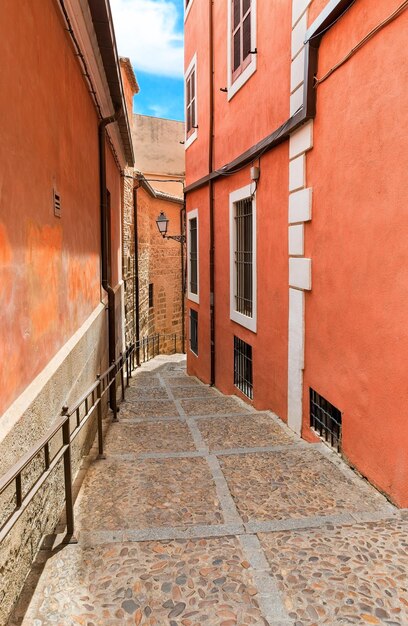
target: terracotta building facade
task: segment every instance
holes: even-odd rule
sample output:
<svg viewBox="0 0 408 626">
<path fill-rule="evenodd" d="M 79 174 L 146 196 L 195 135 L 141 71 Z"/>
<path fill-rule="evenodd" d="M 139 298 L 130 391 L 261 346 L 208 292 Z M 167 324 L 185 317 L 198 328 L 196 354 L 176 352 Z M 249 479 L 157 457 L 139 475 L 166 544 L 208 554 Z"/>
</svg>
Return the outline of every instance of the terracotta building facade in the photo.
<svg viewBox="0 0 408 626">
<path fill-rule="evenodd" d="M 109 6 L 107 2 L 92 2 L 43 0 L 21 6 L 11 1 L 2 2 L 0 10 L 0 54 L 2 61 L 0 81 L 0 284 L 1 303 L 0 322 L 0 477 L 48 431 L 65 405 L 71 406 L 123 350 L 123 288 L 121 255 L 121 173 L 126 165 L 133 165 L 132 141 Z M 43 535 L 53 531 L 63 504 L 63 480 L 60 462 L 49 481 L 40 490 L 1 545 L 0 623 L 4 623 L 8 612 L 19 592 Z M 72 447 L 72 472 L 75 477 L 82 457 L 88 451 L 94 432 L 86 425 Z M 15 492 L 4 491 L 0 503 L 0 524 L 4 524 Z M 24 474 L 24 490 L 43 468 L 38 459 Z"/>
<path fill-rule="evenodd" d="M 408 65 L 401 62 L 400 50 L 408 27 L 408 12 L 398 0 L 358 0 L 292 0 L 288 2 L 262 2 L 258 0 L 188 0 L 185 15 L 185 35 L 187 270 L 188 371 L 228 394 L 236 394 L 259 409 L 270 409 L 308 441 L 324 440 L 399 506 L 408 506 L 408 430 L 405 417 L 408 407 L 405 356 L 408 352 L 408 328 L 405 319 L 408 301 L 406 228 L 408 189 L 404 176 L 407 123 L 398 113 L 408 101 Z"/>
</svg>

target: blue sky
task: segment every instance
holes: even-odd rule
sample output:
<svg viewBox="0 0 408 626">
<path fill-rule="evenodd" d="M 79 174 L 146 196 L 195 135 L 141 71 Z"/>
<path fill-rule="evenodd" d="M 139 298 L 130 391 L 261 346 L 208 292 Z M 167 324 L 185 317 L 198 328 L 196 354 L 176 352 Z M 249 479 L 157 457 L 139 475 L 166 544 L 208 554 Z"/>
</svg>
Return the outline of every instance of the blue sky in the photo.
<svg viewBox="0 0 408 626">
<path fill-rule="evenodd" d="M 111 0 L 111 4 L 119 55 L 130 58 L 135 71 L 141 92 L 135 97 L 134 111 L 142 114 L 179 120 L 184 119 L 183 43 L 183 0 Z"/>
</svg>

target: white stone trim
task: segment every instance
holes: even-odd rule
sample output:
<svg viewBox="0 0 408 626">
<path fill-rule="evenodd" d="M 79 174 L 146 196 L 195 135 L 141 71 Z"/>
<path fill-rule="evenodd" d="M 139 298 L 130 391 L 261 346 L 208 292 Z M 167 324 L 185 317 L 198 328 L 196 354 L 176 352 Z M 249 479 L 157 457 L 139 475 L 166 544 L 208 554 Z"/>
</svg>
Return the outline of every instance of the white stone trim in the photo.
<svg viewBox="0 0 408 626">
<path fill-rule="evenodd" d="M 292 160 L 289 164 L 289 191 L 292 192 L 305 187 L 306 165 L 305 155 L 303 154 Z"/>
<path fill-rule="evenodd" d="M 303 107 L 304 92 L 303 83 L 301 84 L 299 88 L 294 91 L 290 96 L 290 115 L 292 116 L 299 110 Z"/>
<path fill-rule="evenodd" d="M 292 287 L 304 290 L 311 290 L 312 281 L 311 274 L 311 259 L 306 258 L 302 257 L 293 257 L 289 259 L 289 283 L 290 287 Z"/>
<path fill-rule="evenodd" d="M 241 74 L 232 83 L 232 60 L 231 56 L 232 50 L 232 21 L 231 10 L 232 4 L 231 0 L 226 0 L 227 4 L 227 93 L 228 101 L 230 101 L 234 96 L 243 86 L 255 72 L 257 67 L 257 54 L 252 54 L 251 62 L 249 64 Z M 257 46 L 257 0 L 252 0 L 251 5 L 251 48 L 254 50 Z"/>
<path fill-rule="evenodd" d="M 92 313 L 82 325 L 47 364 L 44 368 L 25 389 L 22 393 L 5 412 L 1 417 L 0 424 L 0 440 L 1 442 L 13 428 L 22 416 L 30 407 L 42 391 L 66 360 L 77 345 L 86 335 L 100 315 L 105 315 L 105 303 L 100 303 Z"/>
<path fill-rule="evenodd" d="M 198 125 L 198 103 L 197 80 L 197 54 L 195 53 L 188 66 L 185 72 L 184 77 L 184 110 L 186 111 L 187 104 L 186 91 L 186 80 L 189 75 L 194 67 L 195 71 L 195 119 L 197 127 Z M 194 131 L 187 139 L 187 124 L 185 124 L 185 150 L 197 139 L 198 135 L 198 128 L 194 129 Z"/>
<path fill-rule="evenodd" d="M 292 27 L 295 27 L 299 20 L 303 15 L 308 8 L 312 1 L 313 0 L 292 0 Z"/>
<path fill-rule="evenodd" d="M 252 191 L 252 185 L 248 185 L 230 193 L 229 198 L 229 234 L 230 256 L 230 319 L 253 332 L 257 331 L 257 233 L 256 204 L 256 199 Z M 235 310 L 235 281 L 236 277 L 235 264 L 235 246 L 236 242 L 235 231 L 235 222 L 234 203 L 252 196 L 252 211 L 253 227 L 252 231 L 253 235 L 252 247 L 253 251 L 253 271 L 252 275 L 253 287 L 253 312 L 252 317 L 245 316 Z"/>
<path fill-rule="evenodd" d="M 312 217 L 312 188 L 306 188 L 290 194 L 289 199 L 289 224 L 310 221 Z"/>
<path fill-rule="evenodd" d="M 312 260 L 304 257 L 305 222 L 311 220 L 312 202 L 312 188 L 306 188 L 306 153 L 313 148 L 313 120 L 302 126 L 290 136 L 289 147 L 289 201 L 288 214 L 289 278 L 288 389 L 288 426 L 301 436 L 303 411 L 303 380 L 305 337 L 305 290 L 312 290 Z M 305 57 L 304 40 L 308 22 L 308 8 L 312 0 L 292 0 L 291 77 L 290 111 L 292 115 L 304 105 L 304 73 Z"/>
<path fill-rule="evenodd" d="M 199 291 L 200 287 L 199 272 L 199 241 L 200 243 L 199 234 L 199 221 L 198 208 L 188 212 L 187 215 L 187 289 L 188 299 L 193 302 L 199 305 Z M 190 290 L 190 277 L 191 273 L 190 262 L 190 244 L 191 244 L 189 235 L 190 231 L 190 226 L 189 222 L 193 219 L 197 219 L 197 294 L 192 293 Z"/>
<path fill-rule="evenodd" d="M 289 142 L 289 158 L 291 159 L 295 158 L 313 148 L 313 120 L 311 120 L 305 124 L 292 134 L 291 134 Z"/>
<path fill-rule="evenodd" d="M 289 235 L 288 239 L 289 249 L 289 255 L 294 256 L 304 256 L 304 228 L 303 224 L 296 224 L 298 225 L 289 226 Z"/>
<path fill-rule="evenodd" d="M 304 45 L 302 49 L 296 57 L 291 64 L 291 85 L 290 90 L 292 94 L 299 86 L 303 84 L 304 80 L 305 56 Z"/>
<path fill-rule="evenodd" d="M 302 420 L 303 380 L 304 358 L 305 328 L 305 292 L 289 288 L 289 332 L 288 361 L 288 426 L 295 432 L 300 435 L 301 434 Z"/>
<path fill-rule="evenodd" d="M 304 47 L 304 39 L 308 24 L 307 23 L 307 13 L 305 12 L 298 22 L 294 28 L 292 32 L 291 47 L 292 61 L 299 53 Z"/>
</svg>

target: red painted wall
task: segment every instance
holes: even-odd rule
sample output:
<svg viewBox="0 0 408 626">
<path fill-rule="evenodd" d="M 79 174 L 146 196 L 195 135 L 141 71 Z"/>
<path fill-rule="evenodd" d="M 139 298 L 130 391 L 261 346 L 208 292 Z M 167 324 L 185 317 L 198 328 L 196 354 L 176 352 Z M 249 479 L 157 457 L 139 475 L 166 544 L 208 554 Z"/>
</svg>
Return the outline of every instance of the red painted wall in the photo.
<svg viewBox="0 0 408 626">
<path fill-rule="evenodd" d="M 216 384 L 224 393 L 241 395 L 233 382 L 233 356 L 234 334 L 253 346 L 254 404 L 258 409 L 271 408 L 286 420 L 287 408 L 288 259 L 287 233 L 288 145 L 284 144 L 272 153 L 263 156 L 260 163 L 261 175 L 257 191 L 258 305 L 258 332 L 254 333 L 230 320 L 229 287 L 230 278 L 229 225 L 229 193 L 251 183 L 249 167 L 234 175 L 217 180 L 214 184 L 215 243 L 215 268 Z M 257 2 L 257 71 L 229 102 L 226 93 L 220 91 L 227 83 L 227 2 L 214 3 L 214 42 L 215 58 L 214 93 L 214 169 L 220 167 L 269 134 L 287 119 L 289 112 L 290 51 L 291 19 L 290 3 L 282 0 L 274 3 Z M 198 137 L 186 151 L 186 175 L 188 184 L 208 174 L 209 106 L 209 25 L 208 3 L 195 1 L 186 20 L 186 67 L 197 53 L 197 77 Z M 188 371 L 206 382 L 210 382 L 210 330 L 209 253 L 210 243 L 208 186 L 187 195 L 187 211 L 197 208 L 199 212 L 200 252 L 200 305 L 187 301 L 187 309 L 192 308 L 199 311 L 199 357 L 187 350 Z M 254 93 L 263 94 L 255 107 Z"/>
<path fill-rule="evenodd" d="M 408 69 L 404 52 L 408 27 L 408 11 L 381 31 L 345 65 L 317 88 L 317 116 L 314 128 L 314 148 L 307 157 L 308 185 L 313 187 L 313 221 L 306 226 L 306 256 L 313 258 L 313 289 L 306 297 L 306 340 L 304 418 L 304 432 L 308 431 L 308 387 L 312 387 L 343 411 L 343 452 L 353 465 L 401 506 L 408 506 L 408 425 L 406 417 L 408 404 L 406 365 L 408 350 L 408 293 L 407 284 L 408 250 L 406 236 L 408 225 L 408 184 L 406 175 L 408 123 L 405 113 L 408 105 Z M 400 3 L 394 0 L 373 3 L 369 0 L 360 0 L 322 40 L 319 56 L 319 76 L 323 75 L 371 29 L 391 13 Z"/>
<path fill-rule="evenodd" d="M 100 300 L 100 247 L 98 141 L 96 112 L 56 5 L 52 0 L 28 3 L 22 11 L 17 2 L 6 0 L 0 8 L 0 30 L 8 35 L 0 38 L 0 55 L 2 62 L 0 78 L 0 273 L 1 322 L 0 327 L 0 414 L 7 408 L 89 316 Z M 115 231 L 113 248 L 116 259 L 120 240 L 120 176 L 109 149 L 107 159 L 108 181 L 113 207 L 117 213 L 112 220 Z M 61 196 L 62 217 L 56 218 L 53 211 L 53 186 Z M 120 264 L 114 262 L 114 281 L 118 281 Z"/>
</svg>

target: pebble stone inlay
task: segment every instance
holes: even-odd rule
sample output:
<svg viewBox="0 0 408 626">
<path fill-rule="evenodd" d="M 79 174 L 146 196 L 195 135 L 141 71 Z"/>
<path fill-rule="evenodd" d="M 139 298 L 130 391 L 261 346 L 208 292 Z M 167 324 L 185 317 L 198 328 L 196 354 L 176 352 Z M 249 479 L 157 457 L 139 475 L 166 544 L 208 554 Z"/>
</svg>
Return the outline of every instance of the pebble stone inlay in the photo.
<svg viewBox="0 0 408 626">
<path fill-rule="evenodd" d="M 195 524 L 218 524 L 223 522 L 222 512 L 216 493 L 215 484 L 205 459 L 201 458 L 151 459 L 118 462 L 109 458 L 90 467 L 84 481 L 78 505 L 77 525 L 80 530 L 113 530 L 127 528 L 146 528 L 152 526 L 189 526 Z"/>
<path fill-rule="evenodd" d="M 359 624 L 408 626 L 407 551 L 408 514 L 397 512 L 384 498 L 345 467 L 343 462 L 321 446 L 308 446 L 268 414 L 257 412 L 232 397 L 225 397 L 184 374 L 184 358 L 176 355 L 153 359 L 135 372 L 118 416 L 119 422 L 111 425 L 105 441 L 106 460 L 85 460 L 83 474 L 88 467 L 76 504 L 75 522 L 79 544 L 41 550 L 9 626 L 81 625 L 86 626 L 304 626 Z"/>
<path fill-rule="evenodd" d="M 105 445 L 110 454 L 142 453 L 153 452 L 168 452 L 195 451 L 194 443 L 189 430 L 186 424 L 179 421 L 148 422 L 144 422 L 133 424 L 122 423 L 112 424 L 106 437 Z"/>
<path fill-rule="evenodd" d="M 153 626 L 217 626 L 267 626 L 258 606 L 257 590 L 254 586 L 249 565 L 245 560 L 237 540 L 233 537 L 163 542 L 130 543 L 102 546 L 88 551 L 70 547 L 48 560 L 45 571 L 47 584 L 43 583 L 37 591 L 37 596 L 42 602 L 32 602 L 22 626 L 42 626 L 49 623 L 106 626 L 113 624 Z"/>
<path fill-rule="evenodd" d="M 297 626 L 313 626 L 320 624 L 339 626 L 344 624 L 404 626 L 408 625 L 408 521 L 396 520 L 383 521 L 339 527 L 328 526 L 322 529 L 261 534 L 260 539 L 275 578 L 284 597 L 284 601 L 289 614 Z"/>
<path fill-rule="evenodd" d="M 382 497 L 377 495 L 372 489 L 363 485 L 359 487 L 355 482 L 348 479 L 331 463 L 316 450 L 309 448 L 297 449 L 292 446 L 285 451 L 220 457 L 221 466 L 243 521 L 256 520 L 262 521 L 325 515 L 330 515 L 347 511 L 369 511 L 379 507 Z"/>
<path fill-rule="evenodd" d="M 267 414 L 249 414 L 251 415 L 211 419 L 203 419 L 198 421 L 198 427 L 204 439 L 211 450 L 221 450 L 231 448 L 242 448 L 288 444 L 293 443 L 293 438 Z"/>
</svg>

